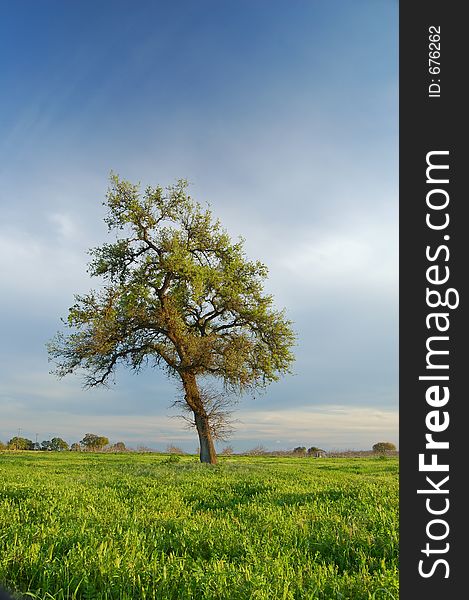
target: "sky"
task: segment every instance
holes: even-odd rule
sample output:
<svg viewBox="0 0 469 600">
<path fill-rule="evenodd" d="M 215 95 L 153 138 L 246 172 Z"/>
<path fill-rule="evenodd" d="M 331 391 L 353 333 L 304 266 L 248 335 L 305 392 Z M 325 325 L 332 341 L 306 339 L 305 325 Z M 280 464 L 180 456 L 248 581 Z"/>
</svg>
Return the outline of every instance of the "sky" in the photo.
<svg viewBox="0 0 469 600">
<path fill-rule="evenodd" d="M 293 372 L 254 397 L 242 397 L 236 407 L 236 431 L 227 443 L 240 452 L 261 445 L 273 450 L 316 445 L 328 450 L 367 449 L 380 440 L 398 443 L 398 13 L 394 0 L 182 0 L 20 1 L 0 1 L 0 276 L 0 441 L 19 435 L 40 441 L 59 435 L 72 444 L 89 431 L 132 446 L 164 449 L 170 443 L 195 452 L 197 437 L 170 407 L 177 393 L 177 383 L 154 369 L 135 376 L 121 369 L 112 388 L 84 390 L 81 379 L 74 375 L 58 380 L 50 371 L 45 344 L 60 327 L 75 294 L 98 288 L 101 282 L 87 276 L 88 249 L 108 241 L 103 203 L 112 171 L 135 183 L 166 186 L 186 177 L 193 198 L 208 203 L 234 240 L 243 235 L 248 258 L 264 262 L 270 270 L 266 290 L 274 295 L 277 308 L 285 308 L 298 336 Z"/>
</svg>

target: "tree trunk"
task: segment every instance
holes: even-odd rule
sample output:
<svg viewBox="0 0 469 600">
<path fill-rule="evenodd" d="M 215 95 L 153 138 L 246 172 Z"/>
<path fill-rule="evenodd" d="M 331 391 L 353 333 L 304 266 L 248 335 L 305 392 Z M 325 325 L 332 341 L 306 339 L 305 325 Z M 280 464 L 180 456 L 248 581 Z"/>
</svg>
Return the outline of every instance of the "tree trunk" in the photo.
<svg viewBox="0 0 469 600">
<path fill-rule="evenodd" d="M 200 449 L 200 460 L 202 463 L 217 464 L 217 459 L 212 436 L 209 428 L 209 424 L 207 415 L 200 415 L 194 412 L 195 421 L 199 437 Z"/>
<path fill-rule="evenodd" d="M 202 401 L 200 395 L 196 380 L 195 375 L 188 373 L 183 373 L 182 378 L 183 385 L 185 392 L 185 399 L 188 405 L 193 412 L 196 426 L 199 438 L 200 451 L 199 455 L 201 463 L 217 464 L 217 458 L 210 428 L 209 419 Z"/>
</svg>

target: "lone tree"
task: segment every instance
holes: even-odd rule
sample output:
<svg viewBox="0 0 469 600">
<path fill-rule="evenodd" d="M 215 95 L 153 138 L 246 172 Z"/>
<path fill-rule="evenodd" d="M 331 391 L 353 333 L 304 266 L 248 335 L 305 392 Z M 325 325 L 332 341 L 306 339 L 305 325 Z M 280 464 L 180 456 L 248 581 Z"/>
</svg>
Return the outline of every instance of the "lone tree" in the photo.
<svg viewBox="0 0 469 600">
<path fill-rule="evenodd" d="M 376 453 L 380 453 L 384 454 L 388 452 L 396 451 L 396 447 L 393 443 L 387 442 L 378 442 L 372 446 L 372 450 Z"/>
<path fill-rule="evenodd" d="M 263 293 L 263 283 L 267 276 L 267 268 L 261 263 L 248 261 L 243 250 L 243 240 L 233 243 L 209 210 L 194 202 L 187 192 L 187 182 L 182 180 L 167 188 L 147 188 L 142 194 L 138 186 L 112 175 L 105 205 L 109 209 L 105 220 L 109 230 L 117 233 L 117 240 L 91 250 L 90 275 L 104 278 L 104 288 L 75 298 L 76 303 L 70 308 L 66 323 L 73 332 L 66 334 L 59 331 L 48 346 L 50 358 L 56 361 L 55 372 L 60 378 L 81 368 L 85 373 L 85 388 L 107 384 L 120 362 L 137 372 L 146 365 L 163 367 L 168 375 L 178 378 L 183 388 L 185 404 L 192 413 L 199 438 L 201 462 L 216 463 L 210 414 L 199 388 L 200 379 L 210 376 L 223 383 L 226 392 L 239 393 L 265 386 L 287 372 L 294 358 L 291 349 L 295 339 L 290 322 L 282 311 L 274 310 L 272 296 Z"/>
</svg>

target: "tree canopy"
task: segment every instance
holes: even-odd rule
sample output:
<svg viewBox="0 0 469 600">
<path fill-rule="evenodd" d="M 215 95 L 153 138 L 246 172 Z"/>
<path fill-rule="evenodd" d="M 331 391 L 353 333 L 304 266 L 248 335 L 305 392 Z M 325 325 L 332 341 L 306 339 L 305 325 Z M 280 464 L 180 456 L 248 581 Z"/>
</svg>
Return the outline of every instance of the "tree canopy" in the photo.
<svg viewBox="0 0 469 600">
<path fill-rule="evenodd" d="M 378 442 L 372 446 L 372 450 L 375 452 L 380 453 L 384 453 L 389 452 L 396 451 L 396 447 L 393 443 L 389 442 Z"/>
<path fill-rule="evenodd" d="M 182 180 L 167 188 L 148 186 L 142 194 L 139 187 L 112 175 L 106 203 L 108 211 L 105 220 L 109 229 L 117 234 L 117 240 L 91 250 L 90 276 L 103 278 L 104 285 L 100 290 L 76 297 L 66 322 L 72 333 L 59 332 L 49 344 L 50 358 L 56 361 L 55 373 L 60 377 L 81 369 L 84 374 L 86 387 L 107 384 L 120 362 L 136 372 L 145 366 L 160 366 L 182 382 L 185 403 L 192 412 L 199 435 L 201 460 L 208 463 L 216 460 L 208 414 L 199 390 L 199 378 L 210 376 L 221 382 L 227 392 L 237 393 L 265 386 L 287 372 L 294 358 L 291 349 L 295 339 L 290 322 L 282 311 L 274 309 L 272 296 L 263 292 L 263 285 L 268 273 L 266 266 L 245 256 L 242 239 L 234 243 L 212 214 L 189 196 L 186 181 Z"/>
<path fill-rule="evenodd" d="M 19 436 L 15 436 L 9 440 L 7 444 L 7 449 L 20 450 L 34 450 L 34 443 L 30 439 Z"/>
<path fill-rule="evenodd" d="M 109 444 L 109 439 L 104 436 L 100 436 L 91 433 L 87 433 L 84 437 L 80 442 L 80 443 L 85 449 L 93 451 L 100 450 Z"/>
</svg>

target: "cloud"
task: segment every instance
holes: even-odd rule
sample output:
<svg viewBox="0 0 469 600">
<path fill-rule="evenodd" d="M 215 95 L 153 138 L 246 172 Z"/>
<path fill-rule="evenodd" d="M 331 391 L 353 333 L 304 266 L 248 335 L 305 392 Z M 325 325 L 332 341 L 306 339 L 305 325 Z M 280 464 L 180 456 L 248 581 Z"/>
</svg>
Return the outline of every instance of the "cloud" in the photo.
<svg viewBox="0 0 469 600">
<path fill-rule="evenodd" d="M 394 224 L 374 223 L 360 229 L 351 227 L 348 231 L 339 225 L 336 229 L 323 232 L 312 230 L 310 234 L 288 244 L 281 254 L 274 251 L 271 261 L 275 284 L 289 282 L 290 293 L 281 290 L 289 295 L 289 303 L 312 306 L 320 303 L 322 299 L 339 295 L 365 296 L 371 293 L 377 293 L 385 298 L 397 294 L 398 264 L 395 239 L 397 234 Z"/>
<path fill-rule="evenodd" d="M 59 239 L 68 242 L 77 238 L 80 231 L 70 215 L 66 214 L 54 213 L 49 215 L 49 219 L 51 223 L 55 226 Z"/>
<path fill-rule="evenodd" d="M 240 440 L 257 438 L 264 443 L 282 443 L 319 445 L 325 449 L 342 448 L 371 448 L 372 444 L 383 439 L 397 444 L 398 422 L 398 411 L 371 407 L 328 405 L 304 406 L 285 409 L 277 408 L 273 411 L 256 411 L 242 412 L 238 415 L 240 421 L 233 439 Z"/>
<path fill-rule="evenodd" d="M 389 441 L 398 445 L 398 411 L 356 406 L 320 405 L 283 409 L 277 408 L 273 411 L 239 411 L 235 416 L 237 420 L 235 431 L 229 443 L 241 450 L 262 443 L 271 449 L 279 445 L 286 449 L 296 445 L 317 445 L 327 450 L 338 449 L 369 449 L 378 441 Z M 187 429 L 183 421 L 169 414 L 134 414 L 76 414 L 67 405 L 63 411 L 56 407 L 38 415 L 33 413 L 25 403 L 12 399 L 2 398 L 2 426 L 0 434 L 6 440 L 16 434 L 19 426 L 23 436 L 33 439 L 37 431 L 39 440 L 57 436 L 72 441 L 78 441 L 87 431 L 108 436 L 113 441 L 121 440 L 131 445 L 143 444 L 162 448 L 166 443 L 173 442 L 184 443 L 186 448 L 192 448 L 197 442 L 196 431 Z"/>
<path fill-rule="evenodd" d="M 23 434 L 31 439 L 37 432 L 40 439 L 50 438 L 56 435 L 75 441 L 88 431 L 95 432 L 128 442 L 148 442 L 162 439 L 171 441 L 176 436 L 189 438 L 182 425 L 169 415 L 169 408 L 175 393 L 174 387 L 161 374 L 150 382 L 148 377 L 135 379 L 129 374 L 121 373 L 120 386 L 83 390 L 79 377 L 74 377 L 58 380 L 36 361 L 23 366 L 23 371 L 12 365 L 8 377 L 4 377 L 0 389 L 0 401 L 2 408 L 2 421 L 0 427 L 0 439 L 9 439 L 21 427 Z"/>
<path fill-rule="evenodd" d="M 36 213 L 37 207 L 29 213 L 26 206 L 22 206 L 20 211 L 24 219 L 23 224 L 15 223 L 13 219 L 0 230 L 0 268 L 5 285 L 6 292 L 2 299 L 3 308 L 9 316 L 9 320 L 47 316 L 57 318 L 72 304 L 74 294 L 84 292 L 93 287 L 99 287 L 100 281 L 91 282 L 86 270 L 89 257 L 86 252 L 94 243 L 93 237 L 96 223 L 92 219 L 88 231 L 80 217 L 70 212 L 56 212 L 47 210 L 46 205 Z"/>
<path fill-rule="evenodd" d="M 112 442 L 121 441 L 132 445 L 149 444 L 153 447 L 173 441 L 186 440 L 193 445 L 196 440 L 195 432 L 190 432 L 186 430 L 181 422 L 166 415 L 129 414 L 125 415 L 107 414 L 108 415 L 74 414 L 67 410 L 50 410 L 40 415 L 34 414 L 21 403 L 11 401 L 3 404 L 3 411 L 2 427 L 0 431 L 0 439 L 7 440 L 16 435 L 19 426 L 23 436 L 34 440 L 36 432 L 39 441 L 57 436 L 62 437 L 69 442 L 78 441 L 88 432 L 108 436 Z"/>
</svg>

